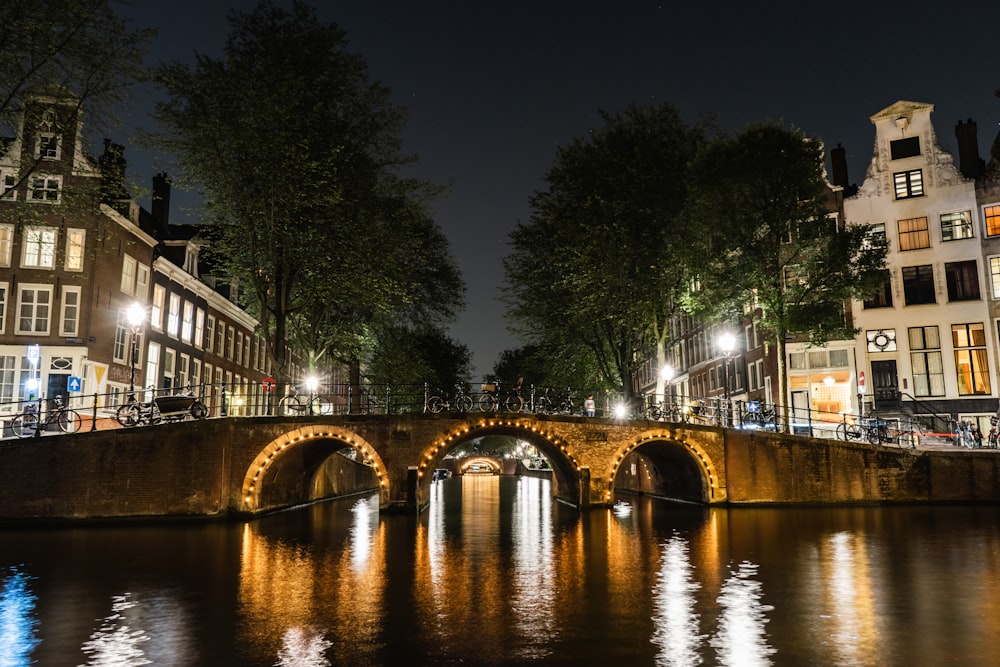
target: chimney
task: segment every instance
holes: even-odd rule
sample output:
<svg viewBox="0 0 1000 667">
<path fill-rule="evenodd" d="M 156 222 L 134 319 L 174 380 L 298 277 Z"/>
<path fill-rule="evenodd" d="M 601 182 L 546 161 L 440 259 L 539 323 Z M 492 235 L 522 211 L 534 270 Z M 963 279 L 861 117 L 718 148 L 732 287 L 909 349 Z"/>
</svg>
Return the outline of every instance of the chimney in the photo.
<svg viewBox="0 0 1000 667">
<path fill-rule="evenodd" d="M 170 194 L 171 188 L 169 179 L 165 173 L 158 173 L 153 179 L 153 183 L 151 207 L 151 215 L 154 223 L 162 236 L 160 238 L 165 238 L 169 222 Z"/>
<path fill-rule="evenodd" d="M 958 121 L 955 131 L 958 143 L 959 163 L 959 169 L 966 178 L 976 179 L 983 175 L 985 168 L 985 163 L 979 156 L 977 132 L 977 125 L 971 118 L 964 122 Z"/>
<path fill-rule="evenodd" d="M 843 188 L 848 188 L 848 173 L 846 157 L 846 150 L 839 142 L 836 148 L 832 149 L 831 152 L 832 182 L 834 186 L 839 186 Z"/>
</svg>

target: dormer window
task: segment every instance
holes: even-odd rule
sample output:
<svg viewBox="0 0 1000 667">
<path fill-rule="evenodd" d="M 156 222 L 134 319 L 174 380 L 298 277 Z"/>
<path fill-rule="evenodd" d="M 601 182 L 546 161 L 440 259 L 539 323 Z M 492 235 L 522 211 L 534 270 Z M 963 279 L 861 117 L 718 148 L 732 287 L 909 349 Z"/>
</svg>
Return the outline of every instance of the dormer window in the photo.
<svg viewBox="0 0 1000 667">
<path fill-rule="evenodd" d="M 895 196 L 896 200 L 923 196 L 922 171 L 921 169 L 912 170 L 894 173 L 893 177 Z"/>
<path fill-rule="evenodd" d="M 890 141 L 890 159 L 897 160 L 920 155 L 920 146 L 919 137 L 910 137 L 902 139 Z"/>
<path fill-rule="evenodd" d="M 52 133 L 41 133 L 38 138 L 36 146 L 36 158 L 44 160 L 59 160 L 61 155 L 60 146 L 60 136 Z"/>
</svg>

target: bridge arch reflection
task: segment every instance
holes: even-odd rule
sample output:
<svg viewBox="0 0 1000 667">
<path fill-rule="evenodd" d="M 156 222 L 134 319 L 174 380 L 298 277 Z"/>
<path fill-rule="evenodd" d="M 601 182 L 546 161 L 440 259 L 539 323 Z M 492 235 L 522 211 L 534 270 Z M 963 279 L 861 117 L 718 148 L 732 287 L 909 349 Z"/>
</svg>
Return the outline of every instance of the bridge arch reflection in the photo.
<svg viewBox="0 0 1000 667">
<path fill-rule="evenodd" d="M 253 512 L 273 507 L 288 506 L 290 500 L 300 502 L 324 497 L 324 491 L 316 479 L 325 462 L 345 448 L 353 449 L 371 469 L 383 504 L 389 498 L 385 464 L 375 447 L 354 431 L 331 425 L 316 424 L 303 426 L 273 439 L 262 448 L 246 471 L 242 486 L 243 511 Z"/>
</svg>

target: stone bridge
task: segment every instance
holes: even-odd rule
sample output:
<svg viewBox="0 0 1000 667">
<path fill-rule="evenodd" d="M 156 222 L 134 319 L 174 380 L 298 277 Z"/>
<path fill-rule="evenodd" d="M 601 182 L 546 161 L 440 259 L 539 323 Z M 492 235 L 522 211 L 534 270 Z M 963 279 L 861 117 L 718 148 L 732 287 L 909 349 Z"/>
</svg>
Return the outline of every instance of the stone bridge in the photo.
<svg viewBox="0 0 1000 667">
<path fill-rule="evenodd" d="M 0 441 L 0 520 L 164 516 L 249 516 L 324 498 L 378 490 L 381 508 L 420 511 L 428 502 L 432 471 L 456 448 L 488 434 L 510 436 L 534 445 L 551 462 L 553 494 L 560 500 L 583 510 L 611 505 L 615 491 L 637 492 L 704 504 L 1000 501 L 1000 457 L 995 452 L 915 451 L 757 431 L 659 422 L 511 414 L 491 416 L 473 413 L 461 415 L 327 416 L 289 418 L 235 417 L 136 428 Z"/>
</svg>

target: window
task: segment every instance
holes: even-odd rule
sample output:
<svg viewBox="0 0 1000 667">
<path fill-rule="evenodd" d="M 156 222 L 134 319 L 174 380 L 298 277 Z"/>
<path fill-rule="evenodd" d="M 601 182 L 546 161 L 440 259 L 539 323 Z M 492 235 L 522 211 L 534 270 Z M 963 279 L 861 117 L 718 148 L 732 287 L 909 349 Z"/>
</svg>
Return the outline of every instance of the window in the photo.
<svg viewBox="0 0 1000 667">
<path fill-rule="evenodd" d="M 234 358 L 234 350 L 235 328 L 231 326 L 228 326 L 226 332 L 226 339 L 225 355 L 228 360 L 232 361 Z"/>
<path fill-rule="evenodd" d="M 235 344 L 235 363 L 238 365 L 242 365 L 243 351 L 243 333 L 238 331 Z"/>
<path fill-rule="evenodd" d="M 926 217 L 899 220 L 897 224 L 899 232 L 900 251 L 904 251 L 927 248 L 930 247 L 930 241 L 928 225 L 928 221 Z"/>
<path fill-rule="evenodd" d="M 980 294 L 978 279 L 977 264 L 974 260 L 959 262 L 945 263 L 945 269 L 949 301 L 958 301 L 979 300 Z"/>
<path fill-rule="evenodd" d="M 38 285 L 24 284 L 19 287 L 18 310 L 18 323 L 16 333 L 30 335 L 35 334 L 48 335 L 49 331 L 50 311 L 52 299 L 52 287 L 48 285 Z"/>
<path fill-rule="evenodd" d="M 86 231 L 82 229 L 71 228 L 67 230 L 66 239 L 65 262 L 64 267 L 66 271 L 82 271 L 84 267 L 84 256 Z"/>
<path fill-rule="evenodd" d="M 2 224 L 0 227 L 0 266 L 7 267 L 11 266 L 11 261 L 13 242 L 14 226 L 10 224 Z"/>
<path fill-rule="evenodd" d="M 936 303 L 936 299 L 933 281 L 933 270 L 931 264 L 919 266 L 905 267 L 901 270 L 904 286 L 904 297 L 906 305 L 912 305 Z"/>
<path fill-rule="evenodd" d="M 79 327 L 81 288 L 77 286 L 64 286 L 62 290 L 62 303 L 60 319 L 60 335 L 70 337 L 77 337 Z"/>
<path fill-rule="evenodd" d="M 178 336 L 180 324 L 180 306 L 181 302 L 180 295 L 171 293 L 169 299 L 169 308 L 167 320 L 167 334 L 175 338 Z"/>
<path fill-rule="evenodd" d="M 163 351 L 163 357 L 162 370 L 163 380 L 160 386 L 166 389 L 171 389 L 175 387 L 174 381 L 175 369 L 175 363 L 176 355 L 175 350 L 166 347 Z"/>
<path fill-rule="evenodd" d="M 884 277 L 881 287 L 868 299 L 863 302 L 863 307 L 866 309 L 893 307 L 892 295 L 891 276 L 888 269 L 880 271 Z"/>
<path fill-rule="evenodd" d="M 945 396 L 943 360 L 941 349 L 939 330 L 938 326 L 910 327 L 908 332 L 911 361 L 914 396 L 920 397 Z"/>
<path fill-rule="evenodd" d="M 201 361 L 196 358 L 191 360 L 190 383 L 195 385 L 200 384 L 201 380 Z"/>
<path fill-rule="evenodd" d="M 40 175 L 31 177 L 28 196 L 29 201 L 33 202 L 57 204 L 60 203 L 62 178 L 61 176 Z"/>
<path fill-rule="evenodd" d="M 204 339 L 205 313 L 200 307 L 196 311 L 194 331 L 194 345 L 199 348 L 202 347 Z"/>
<path fill-rule="evenodd" d="M 984 326 L 980 323 L 952 325 L 952 334 L 959 394 L 964 395 L 982 395 L 991 393 Z"/>
<path fill-rule="evenodd" d="M 155 387 L 159 377 L 160 355 L 160 348 L 159 344 L 150 341 L 148 345 L 145 380 L 148 386 Z"/>
<path fill-rule="evenodd" d="M 135 280 L 137 265 L 137 260 L 126 253 L 123 257 L 120 290 L 125 293 L 130 295 L 134 295 L 135 289 Z"/>
<path fill-rule="evenodd" d="M 126 364 L 126 345 L 132 342 L 128 338 L 130 334 L 128 325 L 126 311 L 123 309 L 119 309 L 113 346 L 113 361 L 122 364 Z"/>
<path fill-rule="evenodd" d="M 13 200 L 17 200 L 17 191 L 14 189 L 17 183 L 17 178 L 14 173 L 0 171 L 0 195 L 0 199 Z"/>
<path fill-rule="evenodd" d="M 6 319 L 6 311 L 8 288 L 8 283 L 4 282 L 0 284 L 0 333 L 4 333 L 6 329 L 5 325 Z"/>
<path fill-rule="evenodd" d="M 43 133 L 38 136 L 36 143 L 35 158 L 40 158 L 44 160 L 59 160 L 61 155 L 60 147 L 61 141 L 59 136 L 51 133 Z"/>
<path fill-rule="evenodd" d="M 193 329 L 194 304 L 186 300 L 183 305 L 181 329 L 181 339 L 185 342 L 190 343 L 192 339 Z"/>
<path fill-rule="evenodd" d="M 890 141 L 890 159 L 893 160 L 903 159 L 909 157 L 920 156 L 920 148 L 919 137 L 910 137 L 898 140 Z"/>
<path fill-rule="evenodd" d="M 163 331 L 163 311 L 165 300 L 165 287 L 161 285 L 154 285 L 153 294 L 153 298 L 151 307 L 150 322 L 152 328 Z"/>
<path fill-rule="evenodd" d="M 960 211 L 941 214 L 940 218 L 943 241 L 948 241 L 973 238 L 973 228 L 971 215 L 971 211 Z"/>
<path fill-rule="evenodd" d="M 16 357 L 12 355 L 4 355 L 0 357 L 0 402 L 7 403 L 14 401 L 15 376 L 16 370 Z"/>
<path fill-rule="evenodd" d="M 215 320 L 214 316 L 208 315 L 204 339 L 205 349 L 208 353 L 213 351 L 213 340 L 215 325 Z"/>
<path fill-rule="evenodd" d="M 863 244 L 865 248 L 880 247 L 886 245 L 886 234 L 885 223 L 872 223 L 865 236 Z"/>
<path fill-rule="evenodd" d="M 984 218 L 986 226 L 986 236 L 993 236 L 1000 235 L 1000 204 L 994 204 L 996 205 L 986 206 L 983 209 Z"/>
<path fill-rule="evenodd" d="M 893 177 L 894 181 L 895 197 L 897 200 L 902 199 L 923 196 L 922 171 L 918 169 L 906 171 L 895 173 Z"/>
<path fill-rule="evenodd" d="M 54 268 L 54 263 L 57 233 L 55 229 L 43 227 L 27 227 L 24 233 L 22 259 L 21 264 L 23 268 Z"/>
<path fill-rule="evenodd" d="M 186 354 L 179 354 L 177 362 L 177 370 L 176 375 L 178 387 L 183 388 L 187 387 L 189 383 L 189 377 L 190 357 Z"/>
<path fill-rule="evenodd" d="M 136 269 L 136 284 L 134 296 L 141 301 L 145 302 L 148 297 L 148 290 L 150 270 L 148 266 L 141 264 L 137 264 Z"/>
<path fill-rule="evenodd" d="M 224 355 L 225 351 L 225 338 L 226 324 L 220 320 L 217 326 L 216 347 L 215 345 L 216 352 L 220 357 Z"/>
<path fill-rule="evenodd" d="M 990 277 L 992 295 L 993 300 L 1000 300 L 1000 256 L 989 257 Z"/>
</svg>

